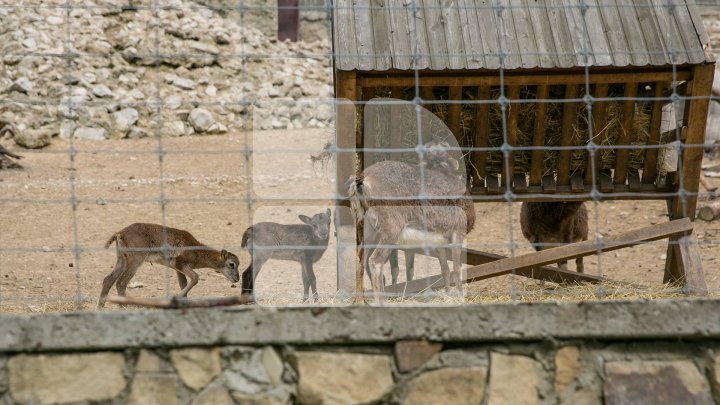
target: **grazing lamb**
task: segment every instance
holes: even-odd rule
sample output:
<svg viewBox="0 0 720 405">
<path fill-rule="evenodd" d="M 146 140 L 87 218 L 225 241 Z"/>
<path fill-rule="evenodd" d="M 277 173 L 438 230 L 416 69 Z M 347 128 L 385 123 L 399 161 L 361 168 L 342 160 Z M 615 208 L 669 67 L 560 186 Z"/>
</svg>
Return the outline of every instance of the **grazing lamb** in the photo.
<svg viewBox="0 0 720 405">
<path fill-rule="evenodd" d="M 210 268 L 223 275 L 233 283 L 238 282 L 239 278 L 238 268 L 239 260 L 237 256 L 225 250 L 218 251 L 201 243 L 187 231 L 150 223 L 135 223 L 114 234 L 105 244 L 105 248 L 109 248 L 112 243 L 116 242 L 117 260 L 114 269 L 103 281 L 98 307 L 103 308 L 110 289 L 117 281 L 116 288 L 119 296 L 125 296 L 127 287 L 129 283 L 142 263 L 146 262 L 164 265 L 176 270 L 178 280 L 181 290 L 177 296 L 185 297 L 197 283 L 200 276 L 193 270 L 201 268 Z"/>
<path fill-rule="evenodd" d="M 523 234 L 537 251 L 553 247 L 558 244 L 564 244 L 588 240 L 588 216 L 586 208 L 583 202 L 572 201 L 574 202 L 523 202 L 521 209 L 520 221 Z M 577 271 L 581 273 L 584 271 L 583 258 L 579 256 L 576 260 Z M 567 270 L 567 261 L 558 263 L 560 269 Z"/>
<path fill-rule="evenodd" d="M 356 302 L 362 302 L 364 262 L 369 260 L 371 282 L 377 302 L 382 303 L 384 287 L 382 268 L 393 249 L 387 245 L 403 245 L 418 248 L 426 246 L 437 249 L 446 289 L 450 287 L 451 279 L 458 289 L 462 291 L 460 268 L 462 242 L 466 236 L 469 224 L 474 224 L 474 211 L 466 193 L 466 185 L 463 177 L 458 174 L 459 164 L 448 152 L 449 145 L 443 142 L 426 144 L 425 164 L 421 167 L 401 162 L 388 160 L 376 163 L 366 168 L 360 176 L 348 179 L 348 193 L 359 231 L 367 230 L 363 244 L 378 246 L 370 252 L 367 260 L 364 246 L 359 248 L 360 261 L 363 265 L 358 267 L 356 278 Z M 449 271 L 446 254 L 450 250 L 453 262 L 453 273 Z M 418 198 L 423 192 L 430 199 L 424 200 Z M 452 245 L 449 250 L 446 245 Z"/>
<path fill-rule="evenodd" d="M 331 212 L 328 208 L 326 212 L 317 214 L 310 218 L 304 215 L 297 216 L 305 224 L 296 224 L 286 225 L 269 222 L 262 222 L 253 225 L 244 232 L 241 246 L 247 249 L 251 255 L 251 263 L 242 274 L 242 293 L 252 296 L 254 289 L 254 282 L 265 262 L 270 259 L 293 261 L 300 263 L 302 271 L 303 288 L 303 302 L 308 301 L 309 292 L 311 288 L 313 301 L 317 301 L 316 279 L 312 265 L 321 258 L 327 249 L 330 231 Z"/>
</svg>

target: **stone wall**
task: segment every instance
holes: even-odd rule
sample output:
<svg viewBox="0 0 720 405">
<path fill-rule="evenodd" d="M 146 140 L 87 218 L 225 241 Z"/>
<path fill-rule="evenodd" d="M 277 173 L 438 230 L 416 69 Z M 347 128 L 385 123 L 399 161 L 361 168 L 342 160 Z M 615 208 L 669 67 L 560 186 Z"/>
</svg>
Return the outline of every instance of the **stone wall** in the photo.
<svg viewBox="0 0 720 405">
<path fill-rule="evenodd" d="M 67 403 L 195 404 L 441 404 L 590 404 L 659 403 L 708 404 L 720 400 L 720 301 L 703 300 L 681 301 L 511 304 L 454 307 L 374 308 L 362 307 L 328 308 L 322 307 L 206 309 L 191 311 L 126 311 L 4 317 L 0 323 L 0 396 L 2 403 L 44 404 Z"/>
</svg>

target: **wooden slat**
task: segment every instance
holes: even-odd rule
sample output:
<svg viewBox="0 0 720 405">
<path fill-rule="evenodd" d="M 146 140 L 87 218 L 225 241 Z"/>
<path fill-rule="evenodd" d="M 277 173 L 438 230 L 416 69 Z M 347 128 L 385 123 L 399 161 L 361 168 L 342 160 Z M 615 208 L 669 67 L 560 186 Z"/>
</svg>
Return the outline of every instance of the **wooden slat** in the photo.
<svg viewBox="0 0 720 405">
<path fill-rule="evenodd" d="M 584 17 L 584 28 L 586 29 L 589 42 L 592 49 L 595 66 L 608 66 L 614 64 L 610 52 L 610 48 L 606 34 L 607 29 L 604 24 L 598 5 L 597 0 L 585 0 L 585 4 L 589 6 L 586 11 Z M 603 7 L 608 0 L 602 0 Z"/>
<path fill-rule="evenodd" d="M 648 145 L 654 146 L 659 145 L 661 137 L 661 132 L 663 100 L 655 100 L 652 104 L 649 133 Z M 657 174 L 657 160 L 660 149 L 654 148 L 649 148 L 645 150 L 642 183 L 645 184 L 653 184 Z M 663 86 L 659 83 L 655 83 L 655 92 L 654 97 L 659 98 L 663 96 Z"/>
<path fill-rule="evenodd" d="M 604 1 L 600 10 L 604 24 L 609 47 L 613 60 L 613 66 L 626 66 L 632 64 L 632 57 L 629 52 L 630 51 L 623 27 L 623 25 L 618 8 L 614 2 L 608 1 Z"/>
<path fill-rule="evenodd" d="M 554 194 L 556 191 L 556 185 L 555 180 L 553 175 L 545 175 L 542 179 L 542 187 L 543 193 L 548 194 Z"/>
<path fill-rule="evenodd" d="M 608 102 L 597 101 L 592 104 L 592 136 L 593 142 L 597 145 L 601 145 L 600 133 L 604 128 L 607 118 L 606 114 Z M 588 149 L 587 154 L 587 161 L 585 175 L 585 182 L 592 185 L 593 179 L 597 182 L 601 159 L 601 150 L 595 150 L 593 156 Z M 599 84 L 595 86 L 594 98 L 604 98 L 607 96 L 608 84 Z"/>
<path fill-rule="evenodd" d="M 563 270 L 554 267 L 542 266 L 519 270 L 515 273 L 520 276 L 557 283 L 567 283 L 574 284 L 582 282 L 595 283 L 602 282 L 603 278 L 573 271 Z M 429 277 L 413 280 L 409 282 L 396 284 L 385 287 L 385 292 L 392 294 L 402 294 L 406 295 L 415 294 L 429 289 L 436 290 L 444 288 L 444 282 L 441 275 L 434 275 Z M 463 249 L 462 257 L 464 264 L 477 265 L 488 263 L 507 258 L 504 256 L 479 251 L 471 249 Z M 431 252 L 430 256 L 437 257 L 437 253 Z"/>
<path fill-rule="evenodd" d="M 364 86 L 413 86 L 418 82 L 422 86 L 498 86 L 501 82 L 500 76 L 495 73 L 487 75 L 465 75 L 458 72 L 451 75 L 422 75 L 418 78 L 411 73 L 376 76 L 365 76 L 359 77 L 359 83 Z M 506 73 L 502 79 L 502 83 L 508 86 L 512 85 L 569 84 L 584 85 L 587 80 L 582 72 L 573 71 L 562 74 L 521 74 L 517 75 Z M 678 69 L 675 74 L 669 71 L 623 72 L 622 81 L 639 83 L 652 82 L 665 82 L 687 80 L 691 77 L 691 73 L 685 70 Z M 591 84 L 603 83 L 608 84 L 618 82 L 618 73 L 600 72 L 589 75 Z"/>
<path fill-rule="evenodd" d="M 500 19 L 495 18 L 496 24 L 499 24 L 497 30 L 500 34 L 500 48 L 505 55 L 503 66 L 506 69 L 515 69 L 520 68 L 522 64 L 519 46 L 516 36 L 515 27 L 512 14 L 512 9 L 504 8 L 500 15 Z"/>
<path fill-rule="evenodd" d="M 616 146 L 629 146 L 634 128 L 635 108 L 635 100 L 631 100 L 637 96 L 637 84 L 633 83 L 625 83 L 624 97 L 627 99 L 623 103 L 623 109 L 621 125 L 621 129 L 616 141 Z M 625 184 L 627 177 L 628 161 L 630 149 L 617 149 L 616 154 L 614 180 L 615 184 Z"/>
<path fill-rule="evenodd" d="M 661 34 L 665 48 L 667 52 L 666 57 L 667 63 L 682 64 L 687 60 L 687 54 L 684 49 L 683 40 L 674 23 L 674 19 L 669 14 L 667 6 L 668 0 L 651 0 L 651 9 L 654 13 L 658 29 Z M 674 54 L 670 53 L 673 49 Z"/>
<path fill-rule="evenodd" d="M 614 191 L 613 186 L 613 182 L 610 170 L 600 170 L 599 175 L 599 188 L 600 192 L 605 193 L 611 193 Z"/>
<path fill-rule="evenodd" d="M 458 1 L 441 1 L 441 10 L 443 26 L 445 31 L 445 39 L 447 43 L 446 47 L 448 51 L 448 59 L 450 69 L 467 69 L 465 53 L 465 47 L 470 45 L 464 43 L 463 32 L 458 7 Z"/>
<path fill-rule="evenodd" d="M 634 1 L 638 19 L 636 23 L 640 24 L 645 42 L 645 49 L 649 54 L 650 61 L 654 65 L 660 65 L 665 64 L 668 60 L 662 33 L 659 29 L 652 2 L 652 0 L 638 0 Z"/>
<path fill-rule="evenodd" d="M 474 120 L 474 146 L 477 148 L 484 148 L 488 146 L 489 142 L 489 118 L 490 104 L 477 104 L 475 108 L 476 112 Z M 474 151 L 472 157 L 473 165 L 475 169 L 478 183 L 483 182 L 485 177 L 486 169 L 487 152 L 483 151 Z M 486 86 L 482 86 L 478 88 L 477 99 L 482 101 L 490 99 L 490 88 Z"/>
<path fill-rule="evenodd" d="M 674 200 L 671 218 L 679 218 L 688 215 L 691 219 L 695 218 L 701 166 L 703 155 L 703 147 L 706 122 L 714 73 L 714 63 L 694 66 L 694 76 L 690 91 L 692 96 L 697 98 L 690 101 L 688 117 L 683 123 L 687 123 L 687 138 L 684 142 L 684 147 L 681 154 L 682 170 L 681 176 L 682 188 L 689 194 L 684 204 L 681 198 L 677 197 Z"/>
<path fill-rule="evenodd" d="M 387 0 L 370 0 L 372 20 L 372 30 L 374 43 L 375 61 L 375 70 L 383 71 L 392 68 L 392 49 L 391 42 L 392 40 L 388 34 L 390 33 L 390 18 L 387 5 Z"/>
<path fill-rule="evenodd" d="M 486 69 L 497 69 L 500 67 L 498 30 L 496 29 L 497 19 L 493 6 L 489 1 L 479 5 L 475 0 L 471 0 L 477 5 L 476 11 L 476 15 L 480 29 L 481 39 L 485 51 Z"/>
<path fill-rule="evenodd" d="M 487 174 L 485 180 L 486 180 L 486 184 L 487 192 L 493 194 L 495 194 L 499 193 L 499 184 L 498 180 L 497 175 L 491 174 Z"/>
<path fill-rule="evenodd" d="M 523 173 L 515 173 L 513 177 L 513 188 L 515 192 L 522 193 L 526 193 L 528 190 L 528 183 L 527 185 L 526 175 Z"/>
<path fill-rule="evenodd" d="M 397 119 L 390 119 L 389 121 L 390 149 L 399 149 L 403 147 L 402 140 L 402 135 L 401 120 Z M 389 118 L 401 116 L 404 110 L 404 106 L 392 104 L 385 108 L 389 108 Z M 403 99 L 403 87 L 392 87 L 390 93 L 391 98 L 398 99 Z M 400 157 L 403 153 L 397 153 L 395 154 L 391 153 L 388 160 L 401 160 Z"/>
<path fill-rule="evenodd" d="M 530 14 L 530 10 L 528 7 L 528 2 L 524 0 L 510 0 L 510 6 L 509 10 L 512 14 L 515 31 L 514 39 L 518 44 L 518 49 L 520 53 L 521 65 L 524 68 L 533 68 L 539 66 L 538 50 Z"/>
<path fill-rule="evenodd" d="M 392 1 L 388 1 L 388 11 L 390 15 L 390 26 L 393 34 L 391 39 L 392 53 L 392 67 L 399 69 L 412 69 L 412 54 L 413 52 L 410 22 L 407 15 L 406 7 L 402 2 Z"/>
<path fill-rule="evenodd" d="M 628 181 L 629 191 L 633 192 L 637 192 L 641 190 L 641 184 L 640 177 L 639 173 L 637 169 L 630 169 L 628 173 Z"/>
<path fill-rule="evenodd" d="M 570 180 L 570 189 L 572 193 L 580 193 L 586 191 L 586 190 L 583 179 L 583 175 L 579 172 L 576 172 L 571 175 Z"/>
<path fill-rule="evenodd" d="M 413 58 L 413 69 L 425 69 L 431 67 L 430 52 L 428 42 L 428 35 L 425 22 L 426 18 L 422 5 L 423 3 L 418 0 L 415 7 L 412 6 L 412 3 L 405 7 L 407 15 L 410 32 L 411 47 Z"/>
<path fill-rule="evenodd" d="M 354 0 L 354 12 L 356 31 L 356 45 L 358 53 L 358 67 L 362 70 L 375 70 L 376 66 L 375 61 L 375 57 L 374 42 L 372 26 L 371 5 L 370 0 Z"/>
<path fill-rule="evenodd" d="M 567 147 L 573 145 L 572 139 L 574 130 L 573 127 L 577 120 L 577 115 L 578 103 L 566 101 L 563 105 L 563 111 L 561 133 L 560 146 Z M 570 173 L 571 161 L 573 150 L 560 150 L 558 154 L 558 177 L 557 179 L 558 185 L 566 185 L 570 183 Z M 577 99 L 579 92 L 578 85 L 566 85 L 564 100 Z"/>
<path fill-rule="evenodd" d="M 547 125 L 546 120 L 547 103 L 540 101 L 548 99 L 549 95 L 549 87 L 546 85 L 539 85 L 536 92 L 537 101 L 535 106 L 536 110 L 535 116 L 533 142 L 532 147 L 545 147 L 545 134 Z M 531 154 L 531 162 L 530 185 L 539 185 L 543 174 L 544 161 L 545 151 L 541 149 L 539 150 L 533 150 Z"/>
<path fill-rule="evenodd" d="M 336 34 L 333 35 L 334 45 L 335 65 L 337 69 L 344 70 L 352 70 L 357 64 L 357 50 L 354 17 L 352 0 L 337 0 L 333 9 L 334 13 L 334 22 Z"/>
<path fill-rule="evenodd" d="M 577 60 L 576 61 L 577 66 L 592 66 L 594 63 L 594 59 L 591 50 L 591 46 L 588 41 L 588 38 L 585 32 L 584 22 L 579 8 L 581 3 L 572 1 L 569 5 L 567 1 L 562 1 L 565 5 L 564 10 L 569 29 L 569 33 Z"/>
<path fill-rule="evenodd" d="M 623 26 L 623 30 L 628 44 L 628 50 L 634 66 L 644 66 L 650 64 L 650 57 L 645 46 L 645 41 L 643 33 L 638 21 L 638 17 L 633 2 L 628 2 L 622 1 L 617 3 L 620 19 Z"/>
<path fill-rule="evenodd" d="M 450 102 L 448 105 L 448 127 L 454 135 L 456 139 L 461 139 L 461 124 L 460 122 L 461 118 L 462 104 L 459 103 L 462 101 L 462 87 L 450 87 L 448 93 Z"/>
<path fill-rule="evenodd" d="M 565 245 L 536 252 L 498 260 L 488 263 L 467 268 L 464 278 L 464 282 L 470 282 L 493 276 L 509 274 L 520 269 L 536 267 L 587 256 L 600 252 L 607 252 L 648 242 L 662 239 L 681 234 L 692 230 L 692 224 L 688 218 L 681 219 L 638 229 L 619 235 L 606 237 L 599 241 L 591 240 Z"/>
<path fill-rule="evenodd" d="M 546 0 L 546 10 L 549 22 L 552 28 L 552 32 L 555 48 L 558 55 L 558 62 L 560 67 L 566 67 L 579 66 L 573 43 L 570 29 L 565 12 L 565 4 L 564 0 Z"/>
<path fill-rule="evenodd" d="M 510 104 L 506 107 L 508 108 L 507 115 L 507 143 L 512 147 L 517 146 L 518 126 L 518 117 L 520 108 L 520 104 Z M 508 181 L 511 180 L 514 173 L 514 159 L 515 155 L 514 152 L 510 151 L 507 156 L 507 161 L 503 165 L 503 169 L 501 181 L 503 186 L 508 186 Z M 509 86 L 507 89 L 507 98 L 512 101 L 518 101 L 520 96 L 519 91 L 519 86 Z"/>
<path fill-rule="evenodd" d="M 671 282 L 675 283 L 680 282 L 684 285 L 683 289 L 686 294 L 695 295 L 707 295 L 708 292 L 703 270 L 697 237 L 691 230 L 679 236 L 670 238 L 668 246 L 665 272 L 663 282 L 666 283 Z"/>
<path fill-rule="evenodd" d="M 430 65 L 433 70 L 442 70 L 449 67 L 447 42 L 445 36 L 442 19 L 442 14 L 440 8 L 440 0 L 423 0 L 423 9 L 425 16 L 424 21 L 427 32 L 428 49 L 430 60 Z"/>
<path fill-rule="evenodd" d="M 703 27 L 703 21 L 698 9 L 696 5 L 692 6 L 685 1 L 687 10 L 689 13 L 692 20 L 692 27 Z M 705 29 L 699 29 L 695 32 L 699 34 L 700 47 L 705 50 L 705 45 L 709 44 L 710 40 L 707 33 Z M 711 60 L 704 59 L 708 62 Z"/>
<path fill-rule="evenodd" d="M 465 47 L 466 65 L 468 69 L 477 69 L 486 66 L 484 51 L 480 30 L 480 25 L 477 20 L 476 3 L 472 0 L 458 0 L 458 9 Z"/>
<path fill-rule="evenodd" d="M 532 28 L 535 36 L 538 59 L 539 66 L 545 68 L 562 66 L 559 61 L 555 44 L 555 40 L 553 36 L 553 29 L 544 4 L 537 3 L 531 6 L 529 11 Z"/>
</svg>

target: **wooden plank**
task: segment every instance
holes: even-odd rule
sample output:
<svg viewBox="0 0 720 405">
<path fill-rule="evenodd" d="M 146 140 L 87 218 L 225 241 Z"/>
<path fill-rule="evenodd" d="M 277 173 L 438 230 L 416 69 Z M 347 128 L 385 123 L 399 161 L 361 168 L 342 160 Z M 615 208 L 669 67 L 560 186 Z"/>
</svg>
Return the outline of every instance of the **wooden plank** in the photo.
<svg viewBox="0 0 720 405">
<path fill-rule="evenodd" d="M 597 0 L 584 0 L 587 8 L 584 14 L 583 21 L 584 27 L 586 31 L 590 47 L 591 45 L 594 61 L 594 66 L 608 66 L 614 64 L 610 52 L 610 48 L 606 34 L 607 28 L 604 23 L 598 5 Z M 603 0 L 603 4 L 607 1 Z"/>
<path fill-rule="evenodd" d="M 559 60 L 555 44 L 555 40 L 553 36 L 553 29 L 547 12 L 546 5 L 544 3 L 537 3 L 528 8 L 533 31 L 535 35 L 539 66 L 546 68 L 551 68 L 562 66 Z"/>
<path fill-rule="evenodd" d="M 686 0 L 686 6 L 692 20 L 692 26 L 695 27 L 696 31 L 699 35 L 700 46 L 704 49 L 710 42 L 708 35 L 705 29 L 702 29 L 703 25 L 703 21 L 697 6 L 689 5 Z M 705 61 L 710 62 L 710 60 L 706 57 Z"/>
<path fill-rule="evenodd" d="M 336 0 L 335 7 L 333 7 L 334 17 L 334 29 L 335 33 L 333 36 L 335 63 L 336 68 L 340 70 L 352 70 L 356 68 L 358 62 L 355 27 L 352 0 Z"/>
<path fill-rule="evenodd" d="M 579 92 L 578 86 L 574 85 L 567 85 L 565 91 L 563 109 L 561 133 L 560 146 L 565 147 L 573 146 L 572 140 L 573 136 L 574 126 L 577 121 L 577 116 L 578 102 L 568 102 L 567 100 L 577 99 Z M 557 179 L 558 185 L 566 185 L 570 183 L 570 174 L 571 160 L 573 151 L 568 149 L 558 151 L 558 177 Z"/>
<path fill-rule="evenodd" d="M 648 145 L 653 146 L 660 145 L 661 133 L 663 100 L 656 99 L 652 104 L 649 133 Z M 649 148 L 645 150 L 642 181 L 643 184 L 653 184 L 657 175 L 657 162 L 659 151 L 657 148 Z M 654 97 L 659 98 L 663 96 L 663 86 L 659 83 L 655 83 L 655 92 Z"/>
<path fill-rule="evenodd" d="M 500 68 L 500 41 L 498 37 L 498 31 L 496 27 L 498 23 L 493 4 L 486 2 L 483 4 L 477 4 L 475 0 L 471 0 L 476 4 L 476 15 L 480 29 L 483 48 L 485 51 L 485 68 L 493 70 Z"/>
<path fill-rule="evenodd" d="M 374 43 L 375 61 L 375 70 L 383 71 L 392 68 L 392 57 L 391 34 L 388 8 L 386 4 L 387 0 L 370 0 L 371 13 L 372 17 L 372 35 Z"/>
<path fill-rule="evenodd" d="M 657 20 L 653 5 L 651 0 L 637 0 L 634 2 L 638 18 L 637 22 L 640 26 L 642 30 L 645 43 L 645 48 L 649 55 L 651 64 L 656 65 L 663 65 L 669 62 L 667 55 L 667 50 L 665 46 L 663 36 L 657 24 Z"/>
<path fill-rule="evenodd" d="M 513 177 L 513 188 L 515 192 L 522 193 L 526 193 L 528 190 L 528 186 L 526 178 L 526 175 L 523 173 L 515 173 Z"/>
<path fill-rule="evenodd" d="M 454 72 L 450 75 L 440 75 L 435 72 L 431 75 L 423 75 L 416 77 L 414 73 L 396 72 L 391 76 L 386 75 L 380 76 L 365 76 L 359 77 L 359 83 L 363 86 L 413 86 L 417 83 L 422 86 L 498 86 L 502 82 L 496 72 L 487 75 L 477 74 L 464 75 L 458 72 Z M 584 85 L 587 80 L 582 72 L 574 71 L 570 72 L 551 74 L 547 71 L 542 74 L 520 74 L 516 75 L 506 72 L 502 79 L 503 85 L 536 85 L 545 84 L 549 85 L 568 84 Z M 669 82 L 675 80 L 688 80 L 691 76 L 690 72 L 678 69 L 675 75 L 670 71 L 623 72 L 621 81 L 638 83 L 653 82 Z M 602 83 L 609 84 L 618 82 L 618 72 L 614 73 L 607 72 L 599 73 L 590 72 L 590 84 Z"/>
<path fill-rule="evenodd" d="M 507 104 L 507 116 L 506 141 L 509 146 L 513 147 L 517 145 L 518 127 L 518 117 L 520 108 L 520 104 L 514 103 Z M 514 170 L 514 152 L 510 151 L 504 157 L 506 160 L 503 168 L 501 181 L 503 186 L 508 186 L 508 181 L 511 181 Z M 519 86 L 508 86 L 507 91 L 507 98 L 511 101 L 516 101 L 520 99 Z"/>
<path fill-rule="evenodd" d="M 450 103 L 447 104 L 448 112 L 448 127 L 454 135 L 456 139 L 461 139 L 462 136 L 461 131 L 461 122 L 460 124 L 462 105 L 462 87 L 450 87 L 448 93 Z"/>
<path fill-rule="evenodd" d="M 542 179 L 542 187 L 543 193 L 548 194 L 554 194 L 556 191 L 556 185 L 555 180 L 553 175 L 545 175 Z"/>
<path fill-rule="evenodd" d="M 612 193 L 614 190 L 613 186 L 613 182 L 610 170 L 600 170 L 599 175 L 599 188 L 600 192 L 605 193 Z"/>
<path fill-rule="evenodd" d="M 597 145 L 601 145 L 600 133 L 604 128 L 607 118 L 606 114 L 608 101 L 595 101 L 592 106 L 592 141 Z M 587 156 L 587 161 L 585 173 L 585 182 L 588 184 L 593 184 L 593 181 L 597 181 L 601 160 L 601 154 L 599 148 L 592 153 L 588 149 Z M 596 84 L 594 97 L 598 99 L 607 97 L 608 84 Z"/>
<path fill-rule="evenodd" d="M 575 48 L 572 41 L 572 36 L 565 12 L 565 4 L 564 0 L 546 0 L 546 10 L 549 22 L 552 29 L 552 34 L 557 55 L 558 63 L 558 67 L 567 67 L 580 66 L 575 52 Z"/>
<path fill-rule="evenodd" d="M 510 7 L 509 11 L 511 12 L 515 29 L 515 40 L 518 44 L 518 49 L 520 54 L 521 64 L 522 68 L 533 68 L 540 65 L 538 54 L 537 43 L 530 14 L 530 10 L 528 6 L 528 2 L 524 0 L 510 0 Z"/>
<path fill-rule="evenodd" d="M 583 177 L 582 173 L 576 172 L 571 175 L 570 180 L 570 191 L 573 193 L 581 193 L 586 191 L 586 188 L 584 184 Z"/>
<path fill-rule="evenodd" d="M 486 183 L 487 192 L 491 194 L 495 194 L 499 193 L 499 184 L 498 180 L 497 175 L 492 174 L 488 174 L 485 179 Z"/>
<path fill-rule="evenodd" d="M 541 85 L 537 87 L 536 96 L 537 100 L 535 105 L 536 111 L 535 116 L 533 142 L 532 147 L 545 147 L 545 134 L 547 125 L 546 121 L 547 103 L 540 100 L 545 100 L 549 98 L 549 87 L 546 85 Z M 539 186 L 543 173 L 545 153 L 543 149 L 532 150 L 531 158 L 530 184 Z"/>
<path fill-rule="evenodd" d="M 336 79 L 336 95 L 337 99 L 336 106 L 337 121 L 336 126 L 336 145 L 342 150 L 349 150 L 356 147 L 356 113 L 355 102 L 357 97 L 356 76 L 354 72 L 338 71 Z M 347 191 L 344 186 L 345 182 L 351 175 L 355 174 L 355 153 L 351 151 L 341 151 L 337 153 L 336 175 L 337 195 L 343 197 L 347 197 Z M 339 214 L 338 223 L 342 225 L 353 225 L 355 222 L 349 210 L 338 210 Z"/>
<path fill-rule="evenodd" d="M 639 192 L 641 189 L 641 182 L 639 173 L 637 169 L 630 169 L 628 172 L 628 179 L 629 191 L 634 192 Z"/>
<path fill-rule="evenodd" d="M 613 61 L 613 66 L 626 66 L 632 64 L 632 58 L 623 27 L 623 25 L 617 5 L 612 1 L 604 1 L 602 7 L 600 7 L 601 16 L 604 23 L 603 28 L 607 37 L 609 47 Z"/>
<path fill-rule="evenodd" d="M 669 6 L 672 0 L 652 0 L 652 10 L 655 14 L 658 28 L 662 36 L 667 52 L 666 56 L 668 63 L 677 64 L 682 64 L 687 62 L 687 52 L 680 33 L 675 23 L 674 17 L 670 14 L 670 10 Z M 673 7 L 672 12 L 674 13 L 678 10 Z M 690 27 L 694 32 L 694 28 Z"/>
<path fill-rule="evenodd" d="M 516 69 L 522 67 L 522 62 L 513 19 L 513 10 L 506 7 L 500 11 L 499 18 L 496 18 L 497 29 L 500 34 L 500 39 L 499 48 L 505 56 L 503 60 L 502 68 L 507 69 Z"/>
<path fill-rule="evenodd" d="M 409 23 L 406 8 L 410 5 L 403 2 L 389 1 L 387 6 L 390 17 L 390 26 L 393 34 L 391 43 L 392 49 L 392 67 L 399 69 L 412 69 L 412 56 L 413 52 L 410 22 Z"/>
<path fill-rule="evenodd" d="M 694 220 L 696 208 L 702 159 L 704 154 L 703 147 L 707 115 L 709 106 L 709 102 L 714 74 L 714 64 L 695 65 L 693 82 L 690 91 L 694 99 L 690 101 L 689 114 L 687 120 L 687 138 L 684 142 L 684 147 L 681 154 L 682 170 L 680 174 L 682 187 L 689 194 L 685 202 L 677 196 L 674 200 L 671 218 L 678 218 L 687 216 Z"/>
<path fill-rule="evenodd" d="M 469 44 L 464 43 L 463 31 L 459 14 L 457 1 L 447 0 L 441 0 L 441 10 L 443 26 L 445 31 L 445 39 L 447 43 L 446 47 L 448 52 L 449 69 L 464 69 L 467 67 L 466 60 L 466 46 L 469 47 Z"/>
<path fill-rule="evenodd" d="M 692 230 L 692 224 L 688 218 L 681 219 L 638 229 L 619 235 L 606 237 L 599 241 L 590 240 L 552 248 L 536 252 L 498 260 L 484 264 L 468 267 L 464 276 L 464 281 L 468 283 L 488 277 L 509 274 L 520 269 L 531 268 L 591 255 L 601 252 L 607 252 L 648 242 L 662 239 L 681 234 Z"/>
<path fill-rule="evenodd" d="M 480 32 L 480 25 L 477 19 L 476 3 L 472 0 L 458 0 L 458 10 L 465 48 L 466 65 L 468 69 L 477 69 L 486 67 L 485 53 Z"/>
<path fill-rule="evenodd" d="M 668 2 L 674 6 L 672 15 L 674 26 L 680 34 L 681 41 L 679 45 L 686 53 L 688 59 L 684 62 L 696 64 L 705 61 L 704 45 L 708 42 L 701 42 L 701 38 L 696 27 L 698 27 L 701 35 L 707 35 L 702 23 L 698 26 L 695 25 L 691 14 L 688 8 L 691 7 L 685 1 L 677 0 L 668 0 Z"/>
<path fill-rule="evenodd" d="M 428 42 L 428 35 L 425 22 L 426 17 L 424 13 L 424 9 L 422 0 L 415 0 L 405 7 L 408 19 L 408 23 L 410 30 L 411 47 L 413 58 L 413 69 L 426 69 L 431 67 L 430 52 Z"/>
<path fill-rule="evenodd" d="M 637 94 L 637 84 L 633 83 L 625 83 L 624 97 L 627 99 L 623 101 L 623 110 L 621 124 L 621 130 L 617 138 L 615 146 L 629 146 L 633 131 L 635 114 L 635 98 Z M 621 148 L 616 150 L 614 181 L 617 184 L 625 184 L 627 177 L 629 149 Z"/>
<path fill-rule="evenodd" d="M 358 55 L 358 68 L 361 70 L 375 70 L 376 66 L 376 62 L 374 46 L 373 30 L 368 28 L 372 27 L 372 16 L 370 0 L 354 0 L 354 12 L 356 31 L 356 44 Z"/>
<path fill-rule="evenodd" d="M 650 64 L 650 56 L 646 49 L 644 36 L 641 28 L 638 22 L 639 18 L 635 9 L 636 7 L 633 2 L 627 2 L 619 0 L 617 2 L 618 11 L 628 45 L 628 50 L 634 66 L 645 66 Z"/>
<path fill-rule="evenodd" d="M 447 69 L 449 66 L 447 42 L 445 38 L 445 34 L 443 26 L 442 15 L 440 7 L 440 0 L 423 0 L 424 7 L 423 9 L 425 16 L 424 22 L 427 33 L 428 49 L 430 61 L 430 67 L 434 70 L 440 70 Z"/>
<path fill-rule="evenodd" d="M 576 1 L 569 2 L 564 1 L 565 6 L 564 10 L 568 25 L 571 40 L 577 60 L 577 66 L 590 66 L 594 65 L 595 61 L 593 57 L 591 46 L 588 41 L 588 37 L 585 31 L 584 21 L 580 9 L 580 3 Z"/>
<path fill-rule="evenodd" d="M 474 119 L 474 147 L 479 148 L 484 148 L 488 146 L 490 125 L 489 118 L 490 105 L 485 103 L 475 105 L 476 113 Z M 477 150 L 472 153 L 472 159 L 479 185 L 480 181 L 484 184 L 486 169 L 487 152 Z M 490 87 L 484 86 L 478 88 L 477 100 L 482 101 L 490 100 Z"/>
<path fill-rule="evenodd" d="M 681 263 L 684 271 L 684 286 L 683 290 L 686 294 L 695 295 L 707 295 L 708 291 L 702 267 L 702 262 L 697 238 L 694 232 L 689 232 L 679 237 L 678 242 L 679 252 L 678 263 Z"/>
<path fill-rule="evenodd" d="M 595 283 L 602 282 L 603 278 L 597 276 L 565 270 L 561 270 L 555 267 L 539 266 L 539 267 L 524 269 L 519 269 L 515 274 L 520 276 L 558 283 L 567 283 L 574 284 L 582 282 Z M 399 283 L 385 287 L 385 292 L 392 294 L 402 294 L 406 295 L 415 294 L 429 289 L 436 290 L 444 288 L 444 282 L 441 275 L 434 275 L 432 276 L 413 280 L 407 283 Z M 490 253 L 483 252 L 471 249 L 463 249 L 462 256 L 464 264 L 477 265 L 488 263 L 507 258 L 507 257 Z M 431 252 L 430 256 L 437 257 L 437 253 Z"/>
</svg>

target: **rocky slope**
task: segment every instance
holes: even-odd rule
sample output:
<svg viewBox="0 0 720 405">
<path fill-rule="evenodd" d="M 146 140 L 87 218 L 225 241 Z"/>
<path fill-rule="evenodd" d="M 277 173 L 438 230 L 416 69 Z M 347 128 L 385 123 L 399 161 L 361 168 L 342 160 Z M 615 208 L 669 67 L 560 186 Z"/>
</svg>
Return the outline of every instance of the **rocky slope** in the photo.
<svg viewBox="0 0 720 405">
<path fill-rule="evenodd" d="M 276 128 L 325 127 L 332 118 L 332 74 L 328 40 L 294 43 L 278 42 L 258 28 L 259 21 L 249 13 L 210 8 L 188 0 L 164 0 L 158 9 L 149 1 L 122 2 L 114 0 L 87 1 L 69 10 L 63 7 L 64 1 L 11 0 L 0 8 L 0 45 L 2 60 L 0 64 L 0 119 L 14 124 L 17 144 L 32 148 L 45 146 L 54 136 L 98 139 L 153 136 L 178 136 L 238 131 L 244 128 L 265 129 Z"/>
</svg>

